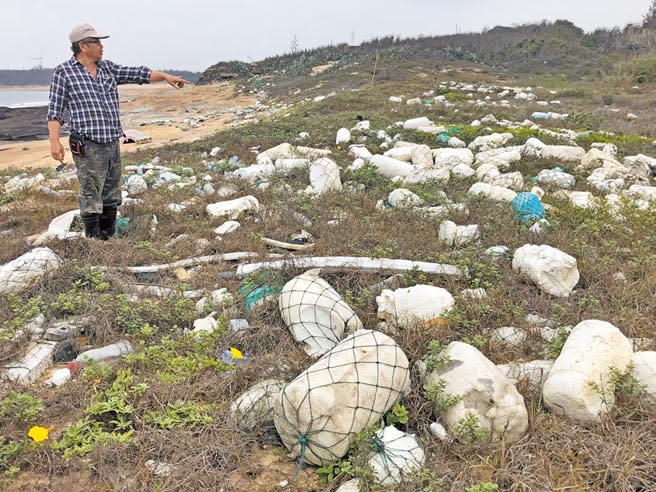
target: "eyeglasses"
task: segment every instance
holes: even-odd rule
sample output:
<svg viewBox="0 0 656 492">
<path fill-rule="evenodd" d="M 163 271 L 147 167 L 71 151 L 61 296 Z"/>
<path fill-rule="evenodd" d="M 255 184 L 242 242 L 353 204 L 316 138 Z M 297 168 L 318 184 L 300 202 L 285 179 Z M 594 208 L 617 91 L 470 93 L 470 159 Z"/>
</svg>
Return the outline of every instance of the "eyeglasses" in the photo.
<svg viewBox="0 0 656 492">
<path fill-rule="evenodd" d="M 101 40 L 97 39 L 89 39 L 87 40 L 80 41 L 83 43 L 86 44 L 95 44 L 102 45 L 102 44 Z"/>
</svg>

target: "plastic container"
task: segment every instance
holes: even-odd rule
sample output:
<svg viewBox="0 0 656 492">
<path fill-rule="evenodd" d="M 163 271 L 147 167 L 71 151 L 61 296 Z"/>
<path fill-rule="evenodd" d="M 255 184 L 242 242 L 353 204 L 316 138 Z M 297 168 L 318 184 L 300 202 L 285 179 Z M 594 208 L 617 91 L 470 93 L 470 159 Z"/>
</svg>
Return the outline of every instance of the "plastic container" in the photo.
<svg viewBox="0 0 656 492">
<path fill-rule="evenodd" d="M 120 357 L 129 353 L 133 350 L 132 346 L 128 340 L 121 340 L 113 344 L 98 348 L 89 350 L 78 355 L 74 362 L 83 362 L 81 363 L 92 361 L 98 362 Z"/>
<path fill-rule="evenodd" d="M 549 119 L 549 115 L 548 113 L 540 112 L 535 112 L 531 114 L 531 118 L 532 118 L 536 120 L 547 120 Z"/>
</svg>

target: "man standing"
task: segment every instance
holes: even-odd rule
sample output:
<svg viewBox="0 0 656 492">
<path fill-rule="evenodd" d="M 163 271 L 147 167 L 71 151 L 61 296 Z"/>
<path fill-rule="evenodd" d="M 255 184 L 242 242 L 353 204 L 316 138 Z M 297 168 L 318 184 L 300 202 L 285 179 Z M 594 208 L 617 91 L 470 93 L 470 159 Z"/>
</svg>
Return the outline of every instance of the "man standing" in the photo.
<svg viewBox="0 0 656 492">
<path fill-rule="evenodd" d="M 60 141 L 60 129 L 64 122 L 64 110 L 68 109 L 70 113 L 70 147 L 77 170 L 80 186 L 79 204 L 86 238 L 107 239 L 114 235 L 117 210 L 122 201 L 121 190 L 121 167 L 119 139 L 123 134 L 119 117 L 119 106 L 117 85 L 132 83 L 142 84 L 164 80 L 173 87 L 180 88 L 189 82 L 179 77 L 145 67 L 129 67 L 118 65 L 108 60 L 102 60 L 103 48 L 101 40 L 110 37 L 99 33 L 88 23 L 74 27 L 69 36 L 73 57 L 55 68 L 49 93 L 48 126 L 51 154 L 54 159 L 63 162 L 64 148 Z"/>
</svg>

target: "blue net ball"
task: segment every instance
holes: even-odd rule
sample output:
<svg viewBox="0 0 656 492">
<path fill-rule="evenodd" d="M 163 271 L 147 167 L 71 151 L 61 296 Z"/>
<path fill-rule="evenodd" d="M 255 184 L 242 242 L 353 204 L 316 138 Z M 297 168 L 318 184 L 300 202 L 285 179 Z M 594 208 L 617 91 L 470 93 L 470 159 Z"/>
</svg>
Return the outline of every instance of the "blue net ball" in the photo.
<svg viewBox="0 0 656 492">
<path fill-rule="evenodd" d="M 535 221 L 545 218 L 545 212 L 544 207 L 539 197 L 533 193 L 527 192 L 519 192 L 512 201 L 511 204 L 513 211 L 519 216 L 520 222 L 524 223 L 531 220 Z"/>
</svg>

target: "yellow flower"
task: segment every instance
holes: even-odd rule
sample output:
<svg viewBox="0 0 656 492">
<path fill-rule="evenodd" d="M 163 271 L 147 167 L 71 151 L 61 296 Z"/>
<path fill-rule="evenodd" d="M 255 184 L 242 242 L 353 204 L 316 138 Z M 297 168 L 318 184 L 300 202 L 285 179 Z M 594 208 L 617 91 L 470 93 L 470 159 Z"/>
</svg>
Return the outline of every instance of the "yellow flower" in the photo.
<svg viewBox="0 0 656 492">
<path fill-rule="evenodd" d="M 230 352 L 233 360 L 236 360 L 243 359 L 243 355 L 241 351 L 238 349 L 234 347 L 230 347 Z"/>
<path fill-rule="evenodd" d="M 39 426 L 32 426 L 28 432 L 28 436 L 38 443 L 48 439 L 49 429 Z"/>
</svg>

